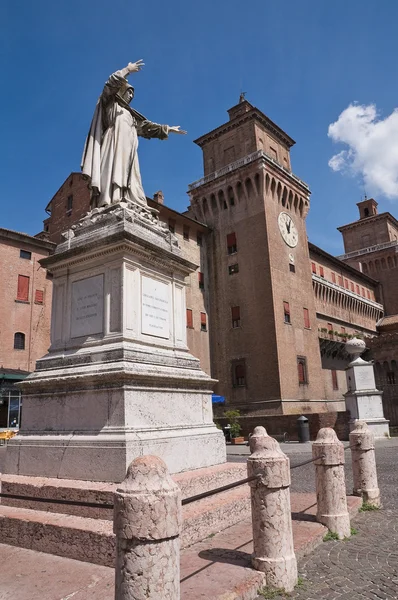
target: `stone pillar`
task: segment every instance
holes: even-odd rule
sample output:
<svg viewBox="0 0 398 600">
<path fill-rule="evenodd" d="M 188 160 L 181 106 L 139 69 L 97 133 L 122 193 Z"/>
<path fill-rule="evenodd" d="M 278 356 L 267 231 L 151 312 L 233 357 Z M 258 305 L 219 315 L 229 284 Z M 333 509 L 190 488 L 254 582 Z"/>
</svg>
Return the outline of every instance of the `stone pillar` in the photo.
<svg viewBox="0 0 398 600">
<path fill-rule="evenodd" d="M 353 480 L 354 481 L 353 494 L 358 496 L 362 496 L 363 501 L 375 507 L 380 507 L 380 491 L 378 486 L 375 453 L 374 436 L 372 432 L 365 421 L 357 420 L 354 429 L 349 436 L 352 458 Z"/>
<path fill-rule="evenodd" d="M 345 344 L 345 351 L 353 358 L 346 369 L 347 391 L 344 395 L 347 409 L 350 413 L 351 417 L 350 422 L 350 431 L 355 427 L 356 420 L 365 420 L 376 438 L 389 437 L 389 421 L 384 418 L 382 398 L 382 392 L 376 389 L 373 364 L 362 359 L 360 355 L 365 351 L 366 345 L 364 341 L 354 337 Z"/>
<path fill-rule="evenodd" d="M 180 543 L 179 536 L 181 525 L 181 493 L 179 487 L 173 482 L 163 461 L 155 456 L 144 456 L 134 460 L 129 466 L 125 479 L 116 490 L 114 498 L 114 531 L 116 539 L 115 600 L 180 600 Z"/>
<path fill-rule="evenodd" d="M 344 468 L 345 461 L 344 448 L 343 444 L 339 441 L 335 432 L 332 428 L 321 428 L 318 433 L 317 438 L 312 447 L 313 451 L 313 458 L 315 459 L 316 473 L 317 517 L 318 521 L 323 524 L 333 533 L 338 534 L 339 539 L 350 537 L 350 520 L 347 507 Z"/>
<path fill-rule="evenodd" d="M 252 453 L 247 462 L 248 476 L 260 475 L 259 479 L 250 483 L 251 491 L 251 497 L 254 551 L 252 562 L 254 568 L 265 573 L 267 585 L 276 589 L 281 588 L 288 592 L 293 590 L 297 582 L 297 566 L 293 541 L 290 498 L 290 462 L 288 458 L 281 450 L 277 441 L 268 435 L 264 427 L 256 427 L 250 439 L 250 448 Z"/>
</svg>

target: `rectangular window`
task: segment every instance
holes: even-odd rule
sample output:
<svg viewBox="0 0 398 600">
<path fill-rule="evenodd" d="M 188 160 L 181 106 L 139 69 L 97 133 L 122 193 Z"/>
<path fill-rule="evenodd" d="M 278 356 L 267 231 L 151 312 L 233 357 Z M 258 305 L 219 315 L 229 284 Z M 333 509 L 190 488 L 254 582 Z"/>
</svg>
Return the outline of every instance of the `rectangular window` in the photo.
<svg viewBox="0 0 398 600">
<path fill-rule="evenodd" d="M 31 252 L 24 250 L 21 249 L 20 252 L 20 258 L 25 259 L 31 260 Z"/>
<path fill-rule="evenodd" d="M 198 272 L 198 279 L 199 287 L 200 289 L 204 289 L 204 274 L 202 272 Z"/>
<path fill-rule="evenodd" d="M 233 254 L 237 252 L 237 243 L 236 236 L 235 232 L 234 232 L 227 235 L 227 250 L 228 254 Z"/>
<path fill-rule="evenodd" d="M 171 233 L 175 233 L 176 220 L 171 218 L 169 218 L 168 223 L 169 230 Z"/>
<path fill-rule="evenodd" d="M 304 327 L 309 329 L 310 327 L 310 325 L 309 310 L 306 308 L 303 309 L 304 323 Z"/>
<path fill-rule="evenodd" d="M 319 271 L 320 277 L 324 278 L 324 268 L 321 266 L 319 266 Z"/>
<path fill-rule="evenodd" d="M 290 308 L 289 303 L 284 301 L 283 303 L 284 317 L 284 322 L 287 323 L 291 323 L 290 310 Z"/>
<path fill-rule="evenodd" d="M 356 284 L 356 292 L 359 296 L 360 295 L 360 291 L 359 286 L 360 285 Z"/>
<path fill-rule="evenodd" d="M 246 385 L 246 373 L 245 364 L 241 362 L 240 363 L 236 363 L 232 365 L 232 379 L 233 387 L 245 387 Z"/>
<path fill-rule="evenodd" d="M 206 313 L 202 312 L 200 313 L 201 321 L 201 331 L 207 331 L 207 317 Z"/>
<path fill-rule="evenodd" d="M 186 309 L 186 327 L 189 328 L 193 329 L 193 313 L 192 309 Z"/>
<path fill-rule="evenodd" d="M 346 328 L 345 327 L 341 327 L 341 333 L 346 333 Z"/>
<path fill-rule="evenodd" d="M 342 276 L 338 276 L 338 285 L 342 287 L 343 287 L 343 278 Z"/>
<path fill-rule="evenodd" d="M 365 296 L 365 290 L 362 286 L 361 290 L 362 288 L 362 296 Z"/>
<path fill-rule="evenodd" d="M 317 273 L 316 264 L 313 262 L 311 263 L 312 273 L 316 274 Z"/>
<path fill-rule="evenodd" d="M 347 290 L 349 288 L 349 284 L 347 279 L 344 279 L 344 286 Z"/>
<path fill-rule="evenodd" d="M 240 306 L 234 306 L 236 307 L 231 307 L 232 325 L 233 329 L 234 328 L 240 327 Z"/>
<path fill-rule="evenodd" d="M 201 233 L 197 233 L 197 244 L 198 246 L 202 246 L 202 235 Z"/>
<path fill-rule="evenodd" d="M 351 291 L 354 292 L 355 290 L 354 283 L 352 282 L 350 283 Z"/>
<path fill-rule="evenodd" d="M 331 337 L 333 334 L 333 324 L 331 323 L 327 323 L 327 327 L 328 333 Z"/>
<path fill-rule="evenodd" d="M 295 273 L 295 265 L 291 263 L 289 265 L 289 271 Z"/>
<path fill-rule="evenodd" d="M 336 283 L 336 276 L 334 272 L 331 273 L 332 281 L 334 283 Z"/>
<path fill-rule="evenodd" d="M 29 284 L 30 278 L 26 276 L 20 275 L 18 275 L 17 297 L 17 300 L 24 301 L 28 301 L 29 299 Z"/>
<path fill-rule="evenodd" d="M 231 265 L 228 267 L 228 271 L 230 275 L 239 272 L 239 265 L 237 264 L 233 264 L 235 265 Z"/>
<path fill-rule="evenodd" d="M 73 203 L 73 195 L 69 195 L 67 199 L 67 209 L 66 207 L 67 212 L 68 212 L 72 211 Z"/>
<path fill-rule="evenodd" d="M 44 292 L 45 291 L 36 289 L 35 292 L 35 303 L 38 304 L 43 304 L 44 300 Z"/>
<path fill-rule="evenodd" d="M 337 371 L 333 369 L 332 371 L 331 369 L 332 381 L 332 388 L 333 390 L 337 390 L 339 389 L 338 384 Z"/>
<path fill-rule="evenodd" d="M 370 299 L 371 299 L 370 290 L 369 289 L 365 290 L 367 291 L 367 298 Z"/>
<path fill-rule="evenodd" d="M 187 241 L 189 241 L 190 237 L 190 229 L 189 227 L 184 225 L 183 228 L 183 239 Z"/>
<path fill-rule="evenodd" d="M 300 385 L 303 385 L 308 383 L 307 372 L 306 362 L 306 358 L 304 357 L 297 357 L 298 379 Z"/>
</svg>

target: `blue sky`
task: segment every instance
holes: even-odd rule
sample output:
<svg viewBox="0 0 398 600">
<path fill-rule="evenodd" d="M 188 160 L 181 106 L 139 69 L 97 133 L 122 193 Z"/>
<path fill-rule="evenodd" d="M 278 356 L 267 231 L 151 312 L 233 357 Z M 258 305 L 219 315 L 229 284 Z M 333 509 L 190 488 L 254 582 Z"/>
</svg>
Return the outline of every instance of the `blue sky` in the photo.
<svg viewBox="0 0 398 600">
<path fill-rule="evenodd" d="M 398 104 L 398 78 L 396 73 L 398 4 L 393 2 L 298 0 L 277 1 L 255 0 L 245 3 L 235 0 L 189 2 L 185 1 L 69 0 L 28 2 L 24 0 L 3 0 L 0 16 L 0 64 L 3 81 L 0 109 L 3 121 L 0 156 L 2 168 L 1 213 L 0 226 L 34 234 L 41 230 L 44 208 L 70 172 L 79 170 L 81 154 L 97 97 L 110 73 L 141 57 L 145 60 L 145 70 L 130 77 L 136 89 L 135 107 L 153 121 L 183 126 L 188 136 L 173 136 L 167 141 L 140 141 L 140 164 L 147 196 L 162 188 L 167 204 L 179 211 L 188 206 L 187 185 L 203 175 L 201 151 L 191 141 L 227 120 L 226 110 L 237 103 L 241 89 L 247 92 L 247 99 L 264 112 L 298 142 L 292 151 L 292 170 L 309 184 L 313 193 L 307 224 L 309 239 L 335 255 L 343 251 L 337 226 L 358 218 L 356 204 L 364 194 L 361 168 L 365 174 L 367 196 L 376 195 L 380 211 L 389 210 L 397 215 L 394 180 L 398 158 L 390 161 L 391 186 L 385 189 L 369 171 L 369 152 L 361 155 L 363 138 L 373 139 L 358 126 L 346 144 L 332 142 L 327 129 L 352 102 L 376 106 L 379 120 L 387 118 Z M 333 155 L 350 148 L 358 152 L 354 177 L 331 169 L 327 164 Z M 382 136 L 374 134 L 381 147 L 371 145 L 379 161 L 389 151 L 393 128 L 387 122 Z M 347 141 L 341 126 L 336 139 Z"/>
</svg>

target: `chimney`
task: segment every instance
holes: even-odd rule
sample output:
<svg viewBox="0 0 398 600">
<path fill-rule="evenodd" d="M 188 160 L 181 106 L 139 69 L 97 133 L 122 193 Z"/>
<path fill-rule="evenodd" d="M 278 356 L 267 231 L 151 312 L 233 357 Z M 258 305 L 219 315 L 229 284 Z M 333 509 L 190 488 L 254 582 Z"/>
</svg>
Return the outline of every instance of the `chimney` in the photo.
<svg viewBox="0 0 398 600">
<path fill-rule="evenodd" d="M 154 194 L 153 199 L 156 202 L 160 204 L 164 204 L 164 196 L 162 191 L 160 190 Z"/>
</svg>

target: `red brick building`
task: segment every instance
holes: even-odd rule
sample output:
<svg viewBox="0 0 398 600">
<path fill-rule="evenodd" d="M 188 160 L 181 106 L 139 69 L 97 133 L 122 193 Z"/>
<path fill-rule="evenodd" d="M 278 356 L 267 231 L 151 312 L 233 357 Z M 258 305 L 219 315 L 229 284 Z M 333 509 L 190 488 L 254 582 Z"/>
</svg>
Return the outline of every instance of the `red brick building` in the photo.
<svg viewBox="0 0 398 600">
<path fill-rule="evenodd" d="M 39 261 L 53 251 L 55 244 L 29 235 L 0 228 L 0 276 L 2 284 L 0 290 L 0 425 L 0 429 L 18 425 L 20 416 L 20 392 L 14 385 L 34 369 L 36 360 L 45 354 L 49 346 L 51 309 L 52 283 L 47 271 L 40 266 Z"/>
<path fill-rule="evenodd" d="M 208 265 L 210 320 L 210 339 L 212 376 L 218 380 L 217 392 L 227 397 L 229 403 L 249 414 L 288 414 L 344 410 L 345 377 L 344 369 L 348 362 L 344 350 L 345 338 L 353 334 L 376 335 L 375 323 L 382 315 L 377 281 L 350 267 L 308 242 L 306 230 L 306 218 L 310 204 L 309 186 L 291 171 L 290 148 L 295 142 L 264 114 L 244 100 L 228 111 L 229 121 L 195 141 L 203 149 L 204 177 L 189 186 L 192 215 L 212 228 L 208 240 L 210 261 Z"/>
</svg>

